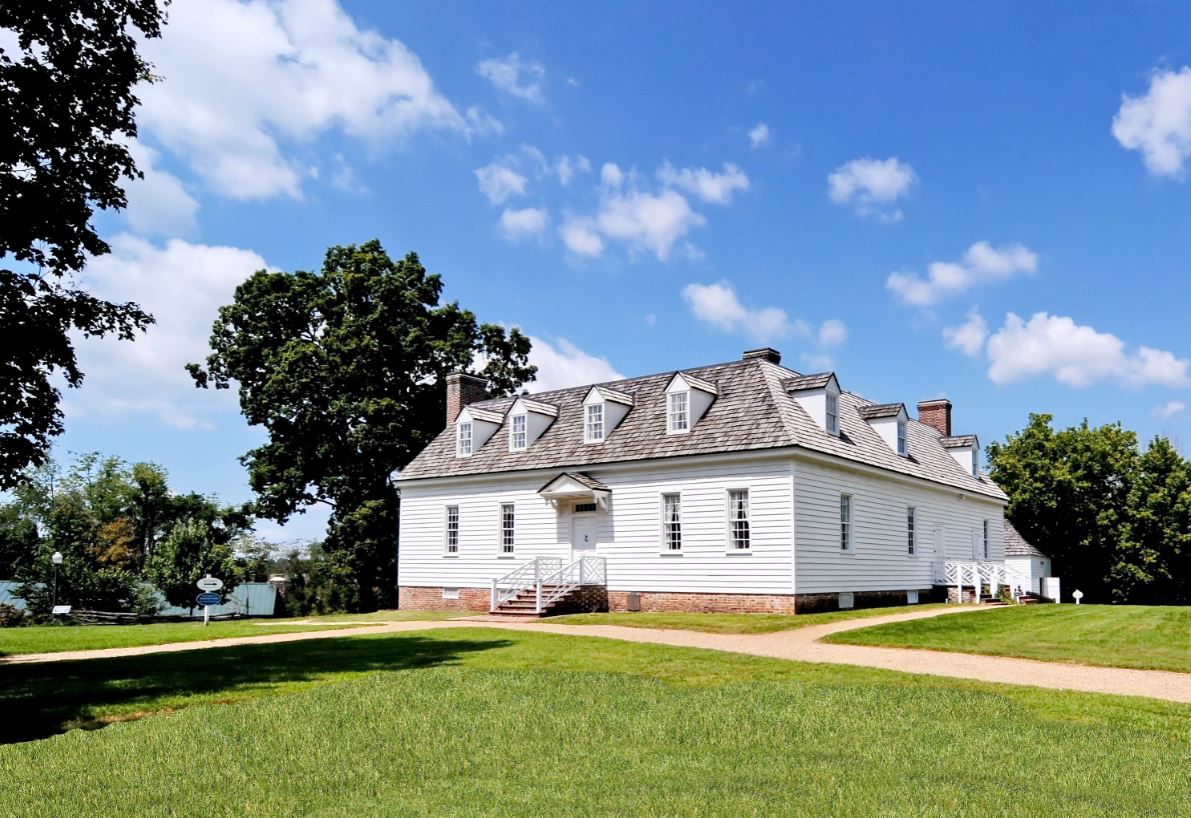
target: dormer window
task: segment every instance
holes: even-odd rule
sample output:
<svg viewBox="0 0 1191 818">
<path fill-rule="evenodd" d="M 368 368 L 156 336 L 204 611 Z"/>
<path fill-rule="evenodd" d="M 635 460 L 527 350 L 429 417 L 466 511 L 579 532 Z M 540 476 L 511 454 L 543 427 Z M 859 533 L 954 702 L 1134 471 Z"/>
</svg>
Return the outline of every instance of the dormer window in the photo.
<svg viewBox="0 0 1191 818">
<path fill-rule="evenodd" d="M 841 391 L 834 373 L 827 372 L 810 375 L 801 375 L 783 380 L 782 385 L 785 390 L 817 426 L 831 436 L 839 437 L 841 426 L 839 398 Z"/>
<path fill-rule="evenodd" d="M 456 423 L 456 457 L 470 457 L 487 442 L 499 427 L 503 420 L 502 415 L 496 411 L 469 405 L 460 413 Z"/>
<path fill-rule="evenodd" d="M 510 431 L 509 448 L 513 451 L 517 451 L 524 450 L 527 445 L 527 416 L 523 414 L 510 416 Z"/>
<path fill-rule="evenodd" d="M 585 410 L 584 438 L 586 443 L 596 443 L 604 441 L 604 405 L 600 403 L 586 405 Z"/>
<path fill-rule="evenodd" d="M 825 421 L 826 430 L 829 434 L 838 435 L 839 429 L 838 396 L 829 392 L 826 396 L 826 410 Z"/>
<path fill-rule="evenodd" d="M 684 433 L 689 431 L 689 392 L 673 392 L 668 395 L 667 430 L 669 434 Z"/>
<path fill-rule="evenodd" d="M 907 423 L 903 420 L 899 420 L 897 424 L 897 454 L 904 456 L 907 454 Z"/>
<path fill-rule="evenodd" d="M 976 479 L 980 478 L 979 465 L 979 455 L 980 447 L 979 442 L 975 435 L 952 435 L 939 438 L 939 442 L 951 455 L 962 469 Z"/>
<path fill-rule="evenodd" d="M 472 455 L 473 447 L 473 427 L 471 422 L 462 422 L 457 425 L 457 456 L 464 457 Z"/>
</svg>

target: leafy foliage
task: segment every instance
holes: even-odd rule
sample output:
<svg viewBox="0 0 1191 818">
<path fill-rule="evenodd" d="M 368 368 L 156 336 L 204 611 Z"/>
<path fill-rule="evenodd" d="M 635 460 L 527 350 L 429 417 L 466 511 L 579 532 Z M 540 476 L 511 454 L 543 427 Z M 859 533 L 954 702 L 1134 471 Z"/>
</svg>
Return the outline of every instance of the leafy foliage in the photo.
<svg viewBox="0 0 1191 818">
<path fill-rule="evenodd" d="M 63 432 L 60 396 L 50 377 L 58 372 L 72 388 L 82 382 L 70 333 L 75 330 L 85 336 L 115 335 L 129 341 L 153 319 L 134 304 L 108 303 L 72 286 L 67 276 L 84 268 L 86 257 L 110 252 L 91 224 L 94 209 L 121 209 L 127 203 L 121 180 L 140 178 L 127 144 L 136 137 L 134 86 L 153 79 L 149 66 L 138 53 L 138 39 L 160 37 L 166 0 L 53 0 L 8 0 L 0 6 L 0 28 L 15 31 L 20 51 L 0 50 L 0 110 L 4 110 L 6 127 L 0 130 L 0 257 L 17 268 L 0 270 L 0 457 L 0 488 L 11 488 L 26 465 L 43 463 L 50 438 Z"/>
<path fill-rule="evenodd" d="M 1064 577 L 1067 590 L 1081 589 L 1090 601 L 1143 602 L 1191 602 L 1191 467 L 1166 438 L 1155 438 L 1143 454 L 1134 433 L 1115 423 L 1092 428 L 1086 420 L 1078 426 L 1057 431 L 1052 428 L 1052 415 L 1031 413 L 1027 426 L 1001 443 L 993 442 L 987 450 L 991 476 L 1010 496 L 1007 515 L 1024 536 L 1052 557 L 1055 573 Z"/>
<path fill-rule="evenodd" d="M 234 555 L 228 544 L 216 542 L 212 535 L 211 527 L 193 518 L 187 518 L 175 524 L 166 537 L 146 562 L 144 574 L 146 579 L 159 589 L 170 603 L 178 607 L 193 607 L 196 593 L 196 582 L 207 574 L 224 579 L 223 593 L 228 593 L 238 584 Z"/>
<path fill-rule="evenodd" d="M 327 566 L 343 609 L 368 610 L 394 601 L 398 495 L 391 478 L 442 428 L 445 411 L 443 380 L 452 371 L 472 369 L 476 360 L 484 361 L 478 372 L 496 393 L 509 393 L 534 376 L 535 369 L 526 362 L 531 343 L 520 331 L 477 322 L 474 314 L 453 302 L 441 304 L 441 277 L 428 274 L 415 253 L 394 262 L 377 240 L 362 244 L 330 247 L 319 272 L 257 272 L 237 288 L 233 303 L 221 308 L 210 341 L 213 350 L 204 367 L 193 363 L 188 368 L 199 387 L 238 388 L 241 409 L 250 424 L 264 426 L 270 440 L 243 456 L 260 515 L 282 522 L 317 502 L 333 508 L 325 545 Z"/>
</svg>

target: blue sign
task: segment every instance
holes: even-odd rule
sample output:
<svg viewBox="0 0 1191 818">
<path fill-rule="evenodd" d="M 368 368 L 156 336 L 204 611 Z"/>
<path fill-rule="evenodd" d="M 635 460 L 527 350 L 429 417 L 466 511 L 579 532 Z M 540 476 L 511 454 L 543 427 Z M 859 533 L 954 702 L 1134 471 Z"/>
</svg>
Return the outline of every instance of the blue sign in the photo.
<svg viewBox="0 0 1191 818">
<path fill-rule="evenodd" d="M 208 606 L 220 604 L 221 598 L 218 593 L 208 592 L 197 594 L 196 601 L 199 606 Z"/>
</svg>

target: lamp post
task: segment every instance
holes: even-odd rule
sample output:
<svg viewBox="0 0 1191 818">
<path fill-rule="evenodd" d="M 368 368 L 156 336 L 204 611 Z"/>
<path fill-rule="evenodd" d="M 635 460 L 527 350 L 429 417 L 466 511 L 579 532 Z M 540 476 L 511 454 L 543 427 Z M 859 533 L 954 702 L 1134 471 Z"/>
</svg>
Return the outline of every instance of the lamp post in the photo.
<svg viewBox="0 0 1191 818">
<path fill-rule="evenodd" d="M 53 607 L 57 607 L 57 592 L 59 569 L 63 561 L 63 555 L 57 551 L 52 555 L 51 560 L 54 566 L 54 574 L 52 596 L 52 603 Z"/>
</svg>

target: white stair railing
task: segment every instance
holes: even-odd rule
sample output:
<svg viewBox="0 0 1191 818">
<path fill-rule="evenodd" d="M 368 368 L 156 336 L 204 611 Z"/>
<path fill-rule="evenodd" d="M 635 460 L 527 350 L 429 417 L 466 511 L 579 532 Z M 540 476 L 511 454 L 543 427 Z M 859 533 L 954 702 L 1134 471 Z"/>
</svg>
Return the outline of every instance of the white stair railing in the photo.
<svg viewBox="0 0 1191 818">
<path fill-rule="evenodd" d="M 537 558 L 507 575 L 492 582 L 490 610 L 495 611 L 502 605 L 530 589 L 534 592 L 534 612 L 540 614 L 558 600 L 580 587 L 587 585 L 606 585 L 606 559 L 602 557 L 583 556 L 566 565 L 558 558 Z"/>
<path fill-rule="evenodd" d="M 997 597 L 1001 586 L 1008 587 L 1016 600 L 1022 591 L 1031 587 L 1029 578 L 1012 569 L 1003 562 L 981 561 L 936 561 L 932 566 L 934 583 L 956 587 L 956 601 L 962 601 L 964 587 L 973 587 L 975 600 L 979 601 L 983 587 L 987 585 L 992 596 Z"/>
</svg>

